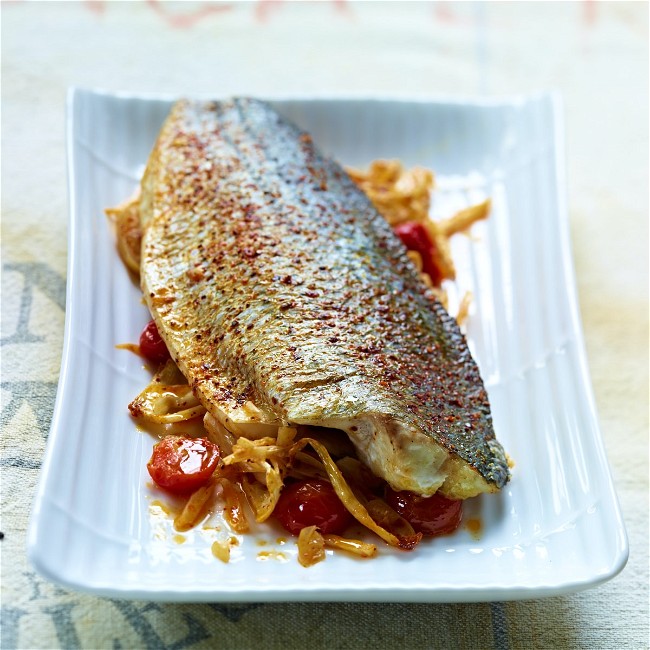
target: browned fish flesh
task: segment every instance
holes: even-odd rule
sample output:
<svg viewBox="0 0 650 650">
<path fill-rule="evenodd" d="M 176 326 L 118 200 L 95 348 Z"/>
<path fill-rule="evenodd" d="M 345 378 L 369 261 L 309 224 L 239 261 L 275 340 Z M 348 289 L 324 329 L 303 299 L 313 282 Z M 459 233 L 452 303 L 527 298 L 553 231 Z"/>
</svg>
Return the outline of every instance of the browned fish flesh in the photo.
<svg viewBox="0 0 650 650">
<path fill-rule="evenodd" d="M 207 411 L 237 435 L 262 436 L 288 425 L 308 425 L 345 430 L 362 462 L 394 488 L 429 495 L 438 491 L 453 499 L 499 490 L 510 478 L 504 450 L 495 438 L 486 390 L 460 329 L 427 287 L 388 224 L 338 164 L 320 154 L 309 135 L 294 127 L 266 103 L 249 98 L 215 102 L 181 101 L 174 106 L 159 135 L 143 178 L 140 208 L 142 232 L 141 283 L 145 299 L 170 352 Z"/>
</svg>

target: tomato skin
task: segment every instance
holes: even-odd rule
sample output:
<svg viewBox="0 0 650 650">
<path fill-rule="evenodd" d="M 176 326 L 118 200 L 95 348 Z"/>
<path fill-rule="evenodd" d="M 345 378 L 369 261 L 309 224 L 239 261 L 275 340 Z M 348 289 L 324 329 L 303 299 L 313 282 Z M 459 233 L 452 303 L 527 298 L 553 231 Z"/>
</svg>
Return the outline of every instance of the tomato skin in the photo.
<svg viewBox="0 0 650 650">
<path fill-rule="evenodd" d="M 460 524 L 462 517 L 462 501 L 449 499 L 437 493 L 430 497 L 424 497 L 408 491 L 394 491 L 387 487 L 385 495 L 386 503 L 411 524 L 416 532 L 429 536 L 445 535 L 454 532 Z"/>
<path fill-rule="evenodd" d="M 435 243 L 431 238 L 427 230 L 421 223 L 415 222 L 405 222 L 395 227 L 394 231 L 408 250 L 415 251 L 419 253 L 422 259 L 423 271 L 428 274 L 435 286 L 440 287 L 443 278 L 442 274 L 435 261 L 434 256 L 437 250 Z"/>
<path fill-rule="evenodd" d="M 168 435 L 154 446 L 151 458 L 147 465 L 150 476 L 157 485 L 175 494 L 184 494 L 195 490 L 206 484 L 216 469 L 220 458 L 219 448 L 207 439 Z"/>
<path fill-rule="evenodd" d="M 327 481 L 316 479 L 298 481 L 285 485 L 274 511 L 275 517 L 284 528 L 292 534 L 297 535 L 303 528 L 314 525 L 324 534 L 340 534 L 352 522 L 352 516 L 340 500 L 331 484 Z"/>
<path fill-rule="evenodd" d="M 144 328 L 141 333 L 139 341 L 140 352 L 150 362 L 156 364 L 162 364 L 170 358 L 170 354 L 166 345 L 159 333 L 158 329 L 154 320 L 151 320 Z"/>
</svg>

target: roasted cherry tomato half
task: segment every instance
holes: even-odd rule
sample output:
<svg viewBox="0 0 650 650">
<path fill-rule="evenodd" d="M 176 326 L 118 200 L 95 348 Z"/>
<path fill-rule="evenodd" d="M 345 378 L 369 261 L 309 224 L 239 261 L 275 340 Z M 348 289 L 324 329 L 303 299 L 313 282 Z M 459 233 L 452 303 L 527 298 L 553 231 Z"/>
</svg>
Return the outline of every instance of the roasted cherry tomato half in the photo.
<svg viewBox="0 0 650 650">
<path fill-rule="evenodd" d="M 422 259 L 423 266 L 422 270 L 429 275 L 434 286 L 440 287 L 443 278 L 442 274 L 435 261 L 436 247 L 435 243 L 424 226 L 417 222 L 405 222 L 395 227 L 394 231 L 408 250 L 414 251 L 419 253 Z"/>
<path fill-rule="evenodd" d="M 331 484 L 327 481 L 316 479 L 298 481 L 285 485 L 274 511 L 275 516 L 282 526 L 292 534 L 297 535 L 303 528 L 314 525 L 324 534 L 337 534 L 343 532 L 352 520 L 352 516 L 340 500 Z"/>
<path fill-rule="evenodd" d="M 168 360 L 170 356 L 167 346 L 161 337 L 155 322 L 152 319 L 145 327 L 140 335 L 139 344 L 141 354 L 150 362 L 156 364 L 161 364 Z"/>
<path fill-rule="evenodd" d="M 220 456 L 218 447 L 207 439 L 199 438 L 195 439 L 179 436 L 171 435 L 164 438 L 154 446 L 152 456 L 147 466 L 150 476 L 157 485 L 174 493 L 183 494 L 196 490 L 206 484 L 217 467 Z"/>
<path fill-rule="evenodd" d="M 448 534 L 454 532 L 460 524 L 462 516 L 462 501 L 448 499 L 441 495 L 435 494 L 430 497 L 424 497 L 408 491 L 394 491 L 387 487 L 385 495 L 386 503 L 411 524 L 416 532 L 420 532 L 425 535 L 432 536 Z"/>
</svg>

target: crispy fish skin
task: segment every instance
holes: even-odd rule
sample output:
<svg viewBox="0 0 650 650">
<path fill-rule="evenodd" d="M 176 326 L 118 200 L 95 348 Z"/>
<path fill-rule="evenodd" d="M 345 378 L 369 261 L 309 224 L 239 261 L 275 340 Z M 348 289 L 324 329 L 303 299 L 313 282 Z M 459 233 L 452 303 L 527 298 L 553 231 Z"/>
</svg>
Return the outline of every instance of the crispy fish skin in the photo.
<svg viewBox="0 0 650 650">
<path fill-rule="evenodd" d="M 141 280 L 144 297 L 173 356 L 209 413 L 231 424 L 251 405 L 262 429 L 288 423 L 340 428 L 347 432 L 362 460 L 391 486 L 428 495 L 438 491 L 455 499 L 500 489 L 510 477 L 505 455 L 494 435 L 488 399 L 476 364 L 458 327 L 425 285 L 389 226 L 339 165 L 320 155 L 310 137 L 283 119 L 267 104 L 250 98 L 217 102 L 177 102 L 163 127 L 143 177 L 140 209 L 143 234 Z"/>
</svg>

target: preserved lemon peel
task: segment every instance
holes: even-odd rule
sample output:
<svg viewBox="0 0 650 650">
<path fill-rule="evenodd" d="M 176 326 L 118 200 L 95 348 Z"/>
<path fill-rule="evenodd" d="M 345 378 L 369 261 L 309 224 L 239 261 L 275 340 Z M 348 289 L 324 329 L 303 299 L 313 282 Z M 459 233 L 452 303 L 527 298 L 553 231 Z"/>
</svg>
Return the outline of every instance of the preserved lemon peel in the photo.
<svg viewBox="0 0 650 650">
<path fill-rule="evenodd" d="M 330 534 L 328 535 L 323 535 L 325 547 L 344 551 L 365 558 L 369 558 L 375 556 L 377 553 L 377 548 L 374 544 L 354 539 L 345 538 L 335 535 Z"/>
<path fill-rule="evenodd" d="M 467 231 L 475 222 L 488 218 L 491 208 L 491 200 L 487 199 L 482 202 L 460 210 L 450 217 L 436 222 L 437 231 L 440 235 L 448 238 L 457 233 Z"/>
<path fill-rule="evenodd" d="M 125 265 L 135 276 L 139 276 L 140 270 L 140 252 L 142 235 L 139 210 L 140 189 L 129 199 L 116 207 L 106 209 L 105 212 L 115 227 L 118 250 L 121 258 Z"/>
<path fill-rule="evenodd" d="M 224 512 L 224 517 L 232 529 L 238 533 L 244 533 L 249 532 L 250 528 L 244 509 L 244 496 L 235 482 L 224 476 L 219 476 L 216 480 L 222 489 L 221 496 L 225 503 Z"/>
<path fill-rule="evenodd" d="M 174 362 L 170 360 L 154 375 L 149 385 L 128 405 L 129 410 L 134 418 L 147 422 L 158 424 L 171 424 L 189 420 L 205 414 L 206 410 L 197 398 Z"/>
<path fill-rule="evenodd" d="M 168 424 L 181 422 L 192 419 L 205 414 L 206 410 L 196 397 L 188 385 L 169 385 L 151 384 L 129 404 L 129 409 L 134 418 L 158 424 Z"/>
<path fill-rule="evenodd" d="M 205 486 L 199 488 L 192 493 L 179 514 L 174 521 L 174 527 L 177 531 L 182 532 L 189 530 L 200 522 L 206 512 L 209 503 L 214 495 L 215 481 L 211 479 Z"/>
<path fill-rule="evenodd" d="M 324 560 L 326 556 L 325 551 L 325 541 L 322 535 L 318 530 L 316 526 L 309 526 L 302 529 L 299 534 L 298 541 L 298 560 L 303 567 L 308 567 Z"/>
</svg>

